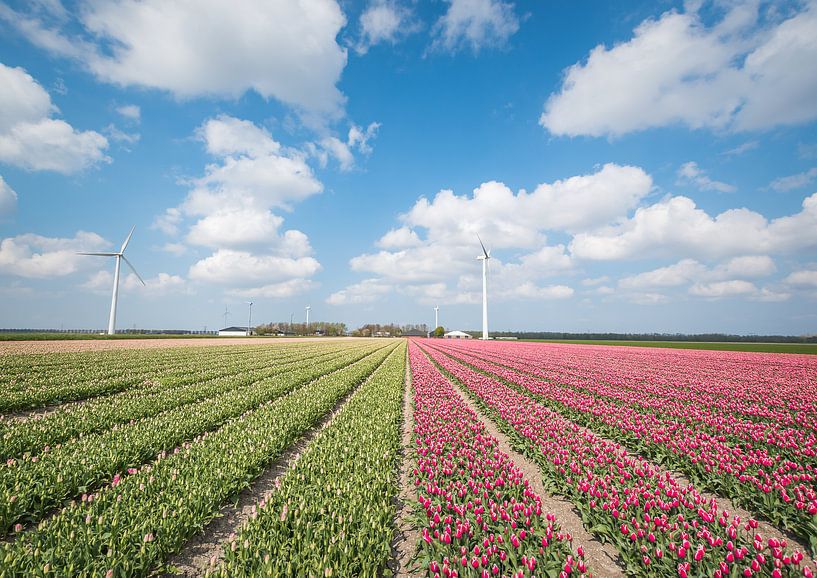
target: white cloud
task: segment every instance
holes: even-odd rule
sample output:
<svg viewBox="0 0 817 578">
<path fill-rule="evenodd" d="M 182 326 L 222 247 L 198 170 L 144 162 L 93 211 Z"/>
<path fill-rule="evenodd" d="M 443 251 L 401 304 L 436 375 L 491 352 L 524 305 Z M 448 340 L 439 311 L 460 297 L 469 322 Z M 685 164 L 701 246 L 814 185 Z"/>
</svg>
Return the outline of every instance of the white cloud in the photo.
<svg viewBox="0 0 817 578">
<path fill-rule="evenodd" d="M 305 257 L 293 258 L 275 255 L 258 255 L 247 252 L 228 249 L 219 249 L 212 255 L 195 263 L 190 267 L 189 276 L 193 280 L 240 287 L 254 284 L 260 282 L 288 280 L 290 278 L 304 278 L 312 276 L 319 271 L 321 267 L 317 260 L 311 257 Z"/>
<path fill-rule="evenodd" d="M 51 238 L 29 233 L 3 239 L 0 243 L 0 273 L 29 278 L 48 278 L 69 275 L 83 268 L 98 267 L 100 258 L 77 255 L 77 251 L 100 251 L 109 247 L 108 242 L 95 233 L 80 231 L 72 238 Z"/>
<path fill-rule="evenodd" d="M 401 218 L 409 227 L 423 227 L 428 229 L 431 241 L 458 239 L 460 243 L 472 243 L 478 231 L 493 247 L 533 247 L 541 244 L 541 230 L 578 231 L 590 229 L 624 218 L 652 189 L 652 178 L 639 168 L 606 163 L 597 172 L 539 185 L 531 194 L 523 190 L 516 195 L 504 184 L 493 181 L 484 183 L 474 191 L 472 197 L 455 195 L 450 189 L 441 191 L 430 201 L 421 197 L 408 213 Z"/>
<path fill-rule="evenodd" d="M 591 51 L 586 61 L 567 68 L 560 91 L 550 95 L 539 123 L 555 135 L 616 136 L 653 127 L 682 124 L 694 129 L 705 128 L 745 131 L 808 122 L 817 118 L 817 69 L 812 64 L 817 58 L 817 8 L 812 1 L 787 20 L 758 23 L 758 2 L 726 4 L 724 19 L 708 28 L 693 8 L 684 14 L 669 10 L 656 20 L 648 19 L 637 26 L 631 39 L 610 48 L 600 45 Z"/>
<path fill-rule="evenodd" d="M 414 31 L 415 27 L 410 24 L 411 13 L 408 7 L 403 6 L 392 0 L 372 0 L 368 6 L 362 13 L 360 17 L 360 38 L 355 48 L 358 53 L 364 54 L 373 46 L 385 42 L 394 44 L 403 36 Z"/>
<path fill-rule="evenodd" d="M 140 140 L 141 136 L 139 133 L 128 133 L 117 128 L 114 124 L 110 123 L 105 127 L 104 131 L 105 133 L 111 141 L 122 143 L 126 145 L 131 145 L 136 143 Z"/>
<path fill-rule="evenodd" d="M 195 216 L 206 215 L 219 211 L 232 211 L 244 208 L 261 209 L 280 208 L 289 209 L 292 204 L 322 191 L 322 185 L 315 177 L 301 154 L 296 151 L 286 151 L 264 130 L 249 122 L 226 116 L 207 120 L 198 131 L 208 151 L 219 159 L 219 163 L 209 164 L 205 169 L 205 175 L 192 181 L 193 188 L 180 208 L 186 214 Z"/>
<path fill-rule="evenodd" d="M 416 232 L 408 227 L 404 226 L 399 228 L 390 230 L 377 241 L 376 245 L 384 249 L 396 249 L 420 246 L 422 242 Z"/>
<path fill-rule="evenodd" d="M 166 243 L 160 247 L 159 250 L 176 256 L 180 256 L 186 253 L 188 249 L 184 244 L 178 243 Z"/>
<path fill-rule="evenodd" d="M 722 155 L 728 157 L 739 156 L 749 151 L 757 149 L 759 146 L 759 142 L 755 140 L 747 141 L 733 148 L 723 152 Z"/>
<path fill-rule="evenodd" d="M 817 270 L 801 270 L 793 272 L 784 279 L 784 282 L 793 286 L 811 288 L 817 288 Z"/>
<path fill-rule="evenodd" d="M 90 41 L 63 32 L 62 22 L 50 27 L 35 13 L 23 14 L 4 7 L 0 15 L 33 43 L 49 51 L 79 61 L 100 79 L 120 86 L 140 86 L 169 91 L 179 98 L 213 95 L 235 98 L 252 89 L 265 98 L 274 98 L 305 111 L 332 116 L 340 113 L 344 99 L 336 86 L 347 59 L 346 51 L 335 40 L 345 23 L 345 18 L 336 0 L 238 0 L 227 3 L 217 0 L 193 2 L 154 0 L 124 0 L 119 2 L 87 2 L 78 13 L 79 22 Z"/>
<path fill-rule="evenodd" d="M 483 183 L 470 195 L 459 196 L 448 190 L 441 191 L 431 199 L 420 198 L 408 212 L 400 216 L 401 226 L 391 229 L 375 243 L 381 250 L 356 256 L 349 261 L 352 270 L 370 275 L 384 283 L 399 286 L 399 291 L 423 301 L 432 297 L 445 303 L 463 303 L 477 300 L 481 292 L 481 276 L 476 256 L 480 251 L 478 233 L 490 249 L 500 253 L 504 250 L 521 251 L 507 263 L 494 254 L 490 264 L 492 290 L 498 299 L 528 298 L 537 299 L 563 298 L 572 295 L 573 289 L 563 285 L 542 285 L 542 279 L 573 274 L 576 267 L 564 244 L 548 245 L 545 232 L 549 230 L 591 230 L 603 224 L 621 221 L 652 189 L 652 179 L 639 168 L 607 164 L 593 173 L 539 185 L 530 193 L 523 190 L 515 193 L 502 183 L 494 182 Z"/>
<path fill-rule="evenodd" d="M 600 277 L 592 278 L 587 278 L 581 281 L 582 285 L 590 287 L 600 285 L 610 280 L 609 276 L 605 275 Z"/>
<path fill-rule="evenodd" d="M 697 296 L 709 298 L 720 298 L 741 295 L 751 295 L 757 293 L 758 289 L 753 283 L 743 280 L 731 280 L 727 281 L 723 281 L 706 284 L 699 283 L 692 286 L 689 290 L 690 294 Z"/>
<path fill-rule="evenodd" d="M 311 155 L 317 158 L 321 167 L 326 167 L 330 158 L 336 159 L 342 171 L 351 171 L 355 166 L 355 151 L 367 156 L 373 151 L 369 143 L 376 135 L 380 127 L 380 123 L 372 122 L 365 129 L 353 124 L 349 130 L 346 142 L 334 136 L 325 136 L 317 143 L 308 143 L 307 149 Z"/>
<path fill-rule="evenodd" d="M 817 167 L 814 167 L 806 171 L 797 174 L 778 178 L 772 181 L 769 185 L 769 187 L 778 192 L 785 192 L 806 187 L 806 186 L 811 184 L 817 176 Z"/>
<path fill-rule="evenodd" d="M 7 216 L 14 212 L 16 210 L 17 202 L 17 194 L 7 182 L 0 175 L 0 218 Z"/>
<path fill-rule="evenodd" d="M 252 288 L 244 289 L 236 289 L 228 291 L 229 294 L 239 297 L 253 299 L 258 298 L 277 299 L 286 298 L 298 295 L 314 289 L 319 285 L 312 280 L 299 278 Z"/>
<path fill-rule="evenodd" d="M 65 173 L 73 173 L 98 163 L 110 161 L 104 152 L 108 145 L 107 138 L 93 131 L 78 131 L 65 121 L 51 117 L 57 110 L 46 91 L 23 68 L 12 68 L 0 63 L 0 161 L 29 170 L 47 170 Z"/>
<path fill-rule="evenodd" d="M 515 13 L 514 5 L 500 0 L 447 0 L 449 4 L 448 10 L 435 24 L 432 31 L 435 37 L 432 47 L 454 52 L 464 48 L 469 48 L 474 52 L 478 52 L 482 47 L 502 46 L 519 30 L 519 21 Z"/>
<path fill-rule="evenodd" d="M 157 297 L 175 294 L 190 294 L 191 290 L 185 280 L 180 276 L 162 272 L 153 277 L 144 278 L 144 286 L 133 273 L 128 273 L 121 279 L 119 290 L 123 292 L 133 292 L 149 297 Z M 80 287 L 102 294 L 110 293 L 113 282 L 113 274 L 108 270 L 100 270 L 89 277 Z"/>
<path fill-rule="evenodd" d="M 284 218 L 274 213 L 273 209 L 291 210 L 293 204 L 321 191 L 323 186 L 314 176 L 302 153 L 282 147 L 265 129 L 247 121 L 227 116 L 221 116 L 205 122 L 197 131 L 208 152 L 218 158 L 217 162 L 207 165 L 204 176 L 190 180 L 191 190 L 179 206 L 168 209 L 154 220 L 154 227 L 172 235 L 178 234 L 183 225 L 192 220 L 185 237 L 186 244 L 210 247 L 215 252 L 191 265 L 189 275 L 191 280 L 225 285 L 232 291 L 254 291 L 259 295 L 279 296 L 296 287 L 306 288 L 314 285 L 306 281 L 320 269 L 320 264 L 312 256 L 312 248 L 306 235 L 298 230 L 282 230 Z M 184 245 L 171 244 L 173 250 Z"/>
<path fill-rule="evenodd" d="M 378 279 L 367 279 L 358 283 L 350 285 L 344 289 L 331 294 L 326 300 L 327 304 L 334 305 L 361 304 L 373 302 L 386 295 L 392 291 L 392 286 Z"/>
<path fill-rule="evenodd" d="M 729 184 L 711 179 L 693 160 L 682 165 L 678 171 L 678 184 L 684 184 L 688 183 L 693 185 L 701 191 L 714 191 L 727 193 L 736 191 L 736 187 Z"/>
<path fill-rule="evenodd" d="M 705 274 L 707 268 L 693 259 L 684 259 L 675 264 L 621 279 L 618 284 L 621 289 L 637 289 L 671 287 L 676 287 L 687 283 Z"/>
<path fill-rule="evenodd" d="M 744 208 L 727 210 L 713 218 L 696 206 L 692 200 L 684 196 L 668 197 L 655 204 L 637 209 L 633 217 L 621 224 L 590 233 L 578 233 L 569 246 L 574 257 L 595 260 L 613 260 L 682 255 L 693 257 L 718 258 L 749 253 L 760 254 L 786 253 L 817 246 L 817 193 L 804 199 L 802 212 L 768 221 L 763 215 Z"/>
<path fill-rule="evenodd" d="M 141 119 L 141 110 L 139 106 L 134 104 L 127 105 L 123 105 L 116 108 L 116 111 L 121 115 L 130 121 L 134 121 L 138 123 Z"/>
<path fill-rule="evenodd" d="M 762 255 L 737 257 L 711 268 L 693 259 L 684 259 L 674 264 L 620 279 L 618 284 L 621 289 L 639 290 L 658 288 L 676 287 L 690 283 L 702 281 L 712 282 L 717 281 L 753 278 L 769 276 L 776 271 L 776 266 L 770 257 Z"/>
</svg>

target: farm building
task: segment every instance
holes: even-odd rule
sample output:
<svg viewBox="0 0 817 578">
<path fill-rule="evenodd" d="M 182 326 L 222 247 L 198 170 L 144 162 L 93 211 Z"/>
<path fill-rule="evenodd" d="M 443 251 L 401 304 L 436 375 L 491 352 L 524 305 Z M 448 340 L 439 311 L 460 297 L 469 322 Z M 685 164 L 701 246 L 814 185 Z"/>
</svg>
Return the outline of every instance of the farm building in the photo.
<svg viewBox="0 0 817 578">
<path fill-rule="evenodd" d="M 426 332 L 418 330 L 419 329 L 411 329 L 406 331 L 405 331 L 401 334 L 405 337 L 425 337 L 427 336 Z"/>
<path fill-rule="evenodd" d="M 219 336 L 226 336 L 230 337 L 243 336 L 247 336 L 247 327 L 238 327 L 234 326 L 221 329 L 217 332 Z"/>
<path fill-rule="evenodd" d="M 472 339 L 472 336 L 470 334 L 460 331 L 456 330 L 444 334 L 443 338 L 450 339 Z"/>
</svg>

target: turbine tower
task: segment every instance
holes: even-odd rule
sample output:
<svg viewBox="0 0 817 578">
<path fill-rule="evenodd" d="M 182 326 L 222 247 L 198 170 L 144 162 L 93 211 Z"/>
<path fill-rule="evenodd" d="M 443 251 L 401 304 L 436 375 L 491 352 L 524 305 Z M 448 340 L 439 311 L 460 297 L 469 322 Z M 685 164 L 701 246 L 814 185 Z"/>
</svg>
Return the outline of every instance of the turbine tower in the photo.
<svg viewBox="0 0 817 578">
<path fill-rule="evenodd" d="M 308 335 L 309 329 L 309 314 L 311 307 L 312 306 L 307 306 L 305 307 L 306 317 L 306 331 Z"/>
<path fill-rule="evenodd" d="M 77 254 L 83 255 L 112 257 L 116 257 L 111 306 L 107 333 L 111 336 L 115 334 L 116 313 L 118 296 L 118 287 L 120 275 L 121 260 L 124 260 L 142 284 L 145 285 L 144 281 L 132 265 L 124 255 L 124 252 L 131 238 L 135 228 L 134 225 L 121 247 L 119 252 L 81 252 Z"/>
<path fill-rule="evenodd" d="M 246 302 L 248 303 L 249 308 L 248 321 L 247 332 L 247 336 L 251 336 L 251 316 L 253 301 Z"/>
<path fill-rule="evenodd" d="M 487 251 L 479 236 L 477 234 L 483 253 L 476 258 L 482 261 L 483 285 L 482 314 L 482 335 L 481 339 L 485 340 L 489 340 L 488 331 L 488 315 L 487 294 L 488 272 L 488 261 L 491 257 L 489 251 Z"/>
<path fill-rule="evenodd" d="M 437 326 L 438 328 L 439 326 L 438 318 L 439 306 L 435 306 L 434 308 L 435 314 L 435 324 L 434 329 L 436 330 Z"/>
</svg>

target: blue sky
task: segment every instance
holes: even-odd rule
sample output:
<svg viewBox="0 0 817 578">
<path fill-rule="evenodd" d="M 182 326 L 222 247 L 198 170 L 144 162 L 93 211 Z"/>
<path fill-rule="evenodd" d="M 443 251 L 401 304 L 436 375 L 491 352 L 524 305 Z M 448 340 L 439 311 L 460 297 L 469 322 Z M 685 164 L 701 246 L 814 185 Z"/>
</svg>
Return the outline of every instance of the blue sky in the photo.
<svg viewBox="0 0 817 578">
<path fill-rule="evenodd" d="M 136 225 L 127 255 L 148 285 L 125 274 L 121 286 L 117 327 L 216 329 L 229 307 L 229 324 L 244 323 L 249 299 L 257 322 L 303 318 L 306 304 L 314 321 L 432 323 L 435 303 L 446 328 L 477 329 L 482 321 L 478 232 L 491 250 L 490 328 L 498 330 L 709 332 L 809 334 L 817 332 L 817 24 L 817 4 L 806 2 L 517 2 L 494 0 L 239 1 L 78 1 L 0 2 L 0 327 L 105 327 L 114 262 L 74 253 L 113 250 Z"/>
</svg>

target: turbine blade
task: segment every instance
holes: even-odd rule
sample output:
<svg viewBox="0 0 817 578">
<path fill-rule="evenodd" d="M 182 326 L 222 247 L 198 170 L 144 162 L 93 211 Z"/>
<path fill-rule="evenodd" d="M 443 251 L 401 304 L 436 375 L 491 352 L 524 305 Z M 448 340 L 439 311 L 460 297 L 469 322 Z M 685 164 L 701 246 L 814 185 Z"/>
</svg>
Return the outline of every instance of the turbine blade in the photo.
<svg viewBox="0 0 817 578">
<path fill-rule="evenodd" d="M 143 285 L 146 285 L 145 281 L 144 281 L 127 258 L 123 255 L 121 255 L 121 257 L 127 264 Z"/>
<path fill-rule="evenodd" d="M 135 228 L 134 224 L 123 244 L 120 250 L 120 253 L 124 253 L 125 250 L 131 238 Z"/>
<path fill-rule="evenodd" d="M 116 256 L 117 254 L 118 253 L 102 252 L 77 252 L 76 254 L 80 255 L 99 256 Z"/>
<path fill-rule="evenodd" d="M 477 232 L 477 236 L 483 251 L 483 255 L 484 254 L 486 258 L 489 258 L 489 254 L 485 248 L 485 247 L 478 233 Z"/>
</svg>

